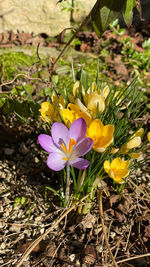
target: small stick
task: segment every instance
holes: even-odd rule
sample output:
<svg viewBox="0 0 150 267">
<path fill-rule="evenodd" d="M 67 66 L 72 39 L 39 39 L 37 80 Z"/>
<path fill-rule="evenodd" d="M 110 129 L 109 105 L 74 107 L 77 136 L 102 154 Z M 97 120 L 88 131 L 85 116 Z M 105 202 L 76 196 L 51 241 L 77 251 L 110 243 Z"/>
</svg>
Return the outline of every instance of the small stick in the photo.
<svg viewBox="0 0 150 267">
<path fill-rule="evenodd" d="M 101 221 L 103 231 L 106 245 L 111 257 L 115 267 L 119 267 L 118 266 L 112 253 L 110 248 L 107 235 L 105 229 L 104 219 L 103 216 L 103 212 L 102 199 L 103 189 L 99 189 L 98 194 L 98 198 L 99 210 Z"/>
<path fill-rule="evenodd" d="M 127 258 L 116 262 L 119 264 L 124 262 L 129 261 L 140 258 L 146 257 L 150 257 L 150 253 L 146 253 L 148 254 L 139 255 L 129 258 Z M 113 266 L 110 264 L 108 264 L 108 266 Z"/>
<path fill-rule="evenodd" d="M 12 81 L 11 79 L 11 81 L 0 84 L 0 88 L 7 85 L 11 84 L 20 76 L 22 76 L 30 80 L 36 80 L 43 81 L 39 78 L 34 78 L 27 76 L 29 75 L 19 73 L 19 74 L 16 75 Z"/>
</svg>

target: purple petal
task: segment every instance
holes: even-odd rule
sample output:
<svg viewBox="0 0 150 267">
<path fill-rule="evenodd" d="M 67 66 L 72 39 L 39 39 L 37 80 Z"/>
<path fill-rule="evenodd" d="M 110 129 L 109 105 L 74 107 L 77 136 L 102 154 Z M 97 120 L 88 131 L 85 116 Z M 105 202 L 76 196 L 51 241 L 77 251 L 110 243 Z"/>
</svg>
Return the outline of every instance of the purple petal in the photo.
<svg viewBox="0 0 150 267">
<path fill-rule="evenodd" d="M 53 142 L 52 137 L 46 134 L 40 134 L 38 137 L 38 139 L 39 143 L 44 150 L 50 153 L 51 152 L 56 152 L 58 149 Z"/>
<path fill-rule="evenodd" d="M 84 155 L 88 153 L 92 148 L 93 144 L 93 140 L 90 138 L 86 137 L 84 138 L 77 143 L 72 150 L 71 156 L 74 157 L 79 157 Z"/>
<path fill-rule="evenodd" d="M 71 138 L 75 140 L 76 141 L 78 141 L 78 139 L 81 139 L 85 137 L 87 126 L 85 120 L 82 118 L 78 118 L 80 119 L 75 120 L 71 126 L 69 130 L 69 138 Z"/>
<path fill-rule="evenodd" d="M 81 158 L 77 158 L 73 160 L 69 160 L 69 164 L 74 167 L 78 169 L 85 169 L 89 166 L 90 162 L 88 160 Z"/>
<path fill-rule="evenodd" d="M 64 154 L 62 153 L 50 153 L 47 160 L 47 166 L 51 169 L 55 171 L 59 171 L 63 169 L 65 167 L 66 161 L 67 160 L 63 160 Z"/>
<path fill-rule="evenodd" d="M 65 143 L 67 146 L 69 141 L 68 137 L 68 134 L 69 132 L 67 127 L 63 124 L 59 122 L 55 122 L 52 126 L 51 131 L 52 138 L 55 144 L 59 146 L 63 143 Z"/>
</svg>

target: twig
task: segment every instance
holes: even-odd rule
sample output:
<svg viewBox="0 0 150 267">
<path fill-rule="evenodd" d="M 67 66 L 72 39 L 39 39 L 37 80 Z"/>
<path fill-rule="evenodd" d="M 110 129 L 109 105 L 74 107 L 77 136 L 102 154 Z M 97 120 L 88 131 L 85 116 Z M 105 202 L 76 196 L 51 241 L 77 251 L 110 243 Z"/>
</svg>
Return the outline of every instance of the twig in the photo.
<svg viewBox="0 0 150 267">
<path fill-rule="evenodd" d="M 16 266 L 16 267 L 20 267 L 25 259 L 27 258 L 32 251 L 41 241 L 42 240 L 59 224 L 68 214 L 82 202 L 91 194 L 88 194 L 70 208 L 65 211 L 61 216 L 61 217 L 56 220 L 52 225 L 51 227 L 47 229 L 45 233 L 39 237 L 28 247 L 24 253 Z"/>
<path fill-rule="evenodd" d="M 119 264 L 127 261 L 129 261 L 140 258 L 146 257 L 150 257 L 150 253 L 146 253 L 148 254 L 139 255 L 129 258 L 124 259 L 116 262 Z M 110 263 L 108 266 L 112 266 Z"/>
<path fill-rule="evenodd" d="M 29 75 L 19 73 L 19 74 L 16 75 L 12 81 L 11 79 L 11 81 L 0 84 L 0 88 L 7 85 L 11 84 L 20 76 L 22 76 L 30 80 L 36 80 L 43 81 L 39 78 L 34 78 L 27 76 Z"/>
<path fill-rule="evenodd" d="M 103 231 L 105 240 L 106 246 L 109 252 L 112 259 L 113 263 L 115 267 L 119 267 L 118 266 L 112 253 L 109 245 L 108 239 L 105 228 L 104 220 L 103 216 L 103 212 L 102 199 L 103 189 L 100 188 L 98 192 L 98 198 L 99 210 L 101 221 Z"/>
<path fill-rule="evenodd" d="M 40 43 L 38 43 L 37 48 L 37 56 L 39 60 L 40 62 L 41 60 L 41 59 L 39 55 L 39 51 Z"/>
<path fill-rule="evenodd" d="M 1 67 L 2 71 L 1 82 L 2 83 L 3 83 L 3 79 L 5 75 L 4 64 L 2 62 Z M 0 87 L 0 89 L 1 89 L 1 88 Z"/>
<path fill-rule="evenodd" d="M 127 249 L 127 248 L 130 236 L 131 232 L 134 222 L 135 221 L 131 220 L 131 223 L 128 236 L 127 239 L 125 247 L 125 252 Z"/>
</svg>

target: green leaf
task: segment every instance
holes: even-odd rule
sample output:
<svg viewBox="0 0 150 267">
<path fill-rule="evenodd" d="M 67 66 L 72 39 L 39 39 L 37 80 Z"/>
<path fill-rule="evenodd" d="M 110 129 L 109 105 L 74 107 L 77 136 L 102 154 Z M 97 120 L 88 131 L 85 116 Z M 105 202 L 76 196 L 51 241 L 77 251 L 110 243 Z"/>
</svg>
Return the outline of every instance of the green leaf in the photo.
<svg viewBox="0 0 150 267">
<path fill-rule="evenodd" d="M 86 71 L 82 70 L 81 75 L 81 77 L 80 82 L 86 91 L 88 90 L 88 75 Z"/>
<path fill-rule="evenodd" d="M 128 27 L 129 26 L 130 26 L 132 22 L 133 13 L 133 9 L 136 5 L 135 0 L 126 0 L 126 3 L 123 10 L 123 16 L 124 20 Z"/>
<path fill-rule="evenodd" d="M 0 98 L 0 109 L 5 103 L 6 99 L 7 98 L 4 97 Z"/>
<path fill-rule="evenodd" d="M 97 0 L 97 1 L 93 9 L 91 17 L 92 17 L 93 25 L 94 28 L 98 36 L 99 36 L 106 30 L 110 23 L 114 21 L 116 19 L 126 3 L 127 0 Z"/>
</svg>

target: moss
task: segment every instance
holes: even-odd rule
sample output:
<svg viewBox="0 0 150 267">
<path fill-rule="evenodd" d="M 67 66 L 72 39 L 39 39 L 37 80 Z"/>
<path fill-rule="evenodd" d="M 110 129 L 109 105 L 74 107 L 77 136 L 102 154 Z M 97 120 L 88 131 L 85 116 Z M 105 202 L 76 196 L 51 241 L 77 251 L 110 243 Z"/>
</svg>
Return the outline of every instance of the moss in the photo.
<svg viewBox="0 0 150 267">
<path fill-rule="evenodd" d="M 26 55 L 22 52 L 7 52 L 1 55 L 0 56 L 1 67 L 0 72 L 0 77 L 2 77 L 2 68 L 3 70 L 3 80 L 6 81 L 11 80 L 14 76 L 15 75 L 26 68 L 27 67 L 31 66 L 36 60 L 35 57 Z"/>
</svg>

